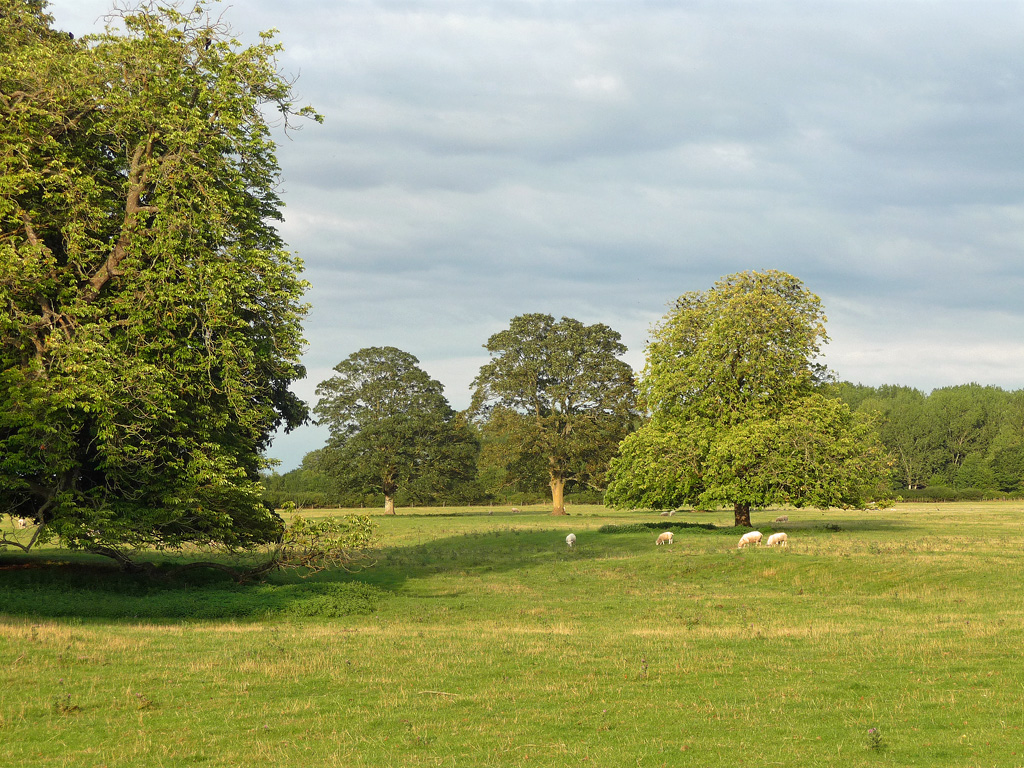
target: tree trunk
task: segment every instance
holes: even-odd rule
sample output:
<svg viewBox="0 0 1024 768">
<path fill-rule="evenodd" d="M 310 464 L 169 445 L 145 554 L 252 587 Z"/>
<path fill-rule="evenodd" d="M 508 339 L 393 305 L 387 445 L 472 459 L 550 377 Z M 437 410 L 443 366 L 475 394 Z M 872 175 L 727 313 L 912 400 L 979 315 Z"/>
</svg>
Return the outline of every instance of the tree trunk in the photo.
<svg viewBox="0 0 1024 768">
<path fill-rule="evenodd" d="M 393 465 L 386 468 L 382 475 L 380 488 L 385 497 L 384 515 L 395 515 L 395 508 L 394 497 L 398 489 L 398 484 L 396 481 L 397 470 Z"/>
<path fill-rule="evenodd" d="M 750 518 L 750 504 L 746 503 L 734 503 L 734 509 L 735 527 L 753 527 Z"/>
<path fill-rule="evenodd" d="M 564 503 L 564 494 L 565 478 L 559 476 L 551 475 L 550 482 L 553 504 L 553 508 L 552 515 L 566 515 Z"/>
</svg>

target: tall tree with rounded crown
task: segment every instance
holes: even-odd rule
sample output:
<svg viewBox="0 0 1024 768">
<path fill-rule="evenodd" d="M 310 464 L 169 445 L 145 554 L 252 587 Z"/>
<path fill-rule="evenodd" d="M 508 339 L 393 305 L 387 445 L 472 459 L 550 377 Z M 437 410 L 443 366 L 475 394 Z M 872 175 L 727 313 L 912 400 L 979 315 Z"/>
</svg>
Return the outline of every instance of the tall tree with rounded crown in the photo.
<svg viewBox="0 0 1024 768">
<path fill-rule="evenodd" d="M 512 318 L 509 328 L 491 336 L 485 346 L 493 359 L 482 367 L 473 383 L 474 391 L 471 409 L 478 418 L 488 419 L 506 435 L 510 463 L 524 456 L 542 457 L 547 464 L 554 515 L 565 514 L 564 491 L 568 481 L 602 488 L 608 464 L 619 442 L 637 422 L 634 378 L 631 367 L 619 358 L 626 350 L 619 334 L 604 324 L 587 325 L 566 316 L 557 322 L 547 314 L 527 314 Z"/>
<path fill-rule="evenodd" d="M 53 28 L 41 0 L 0 0 L 0 508 L 37 523 L 31 545 L 57 537 L 65 544 L 125 559 L 135 547 L 175 548 L 195 541 L 242 549 L 280 539 L 283 521 L 263 505 L 258 480 L 262 454 L 277 427 L 292 428 L 306 420 L 307 408 L 288 388 L 302 375 L 302 264 L 287 251 L 276 230 L 282 204 L 276 193 L 279 172 L 267 117 L 273 111 L 287 128 L 296 116 L 320 117 L 293 102 L 291 84 L 275 67 L 278 47 L 266 33 L 257 44 L 242 47 L 199 0 L 180 12 L 175 6 L 149 2 L 112 15 L 106 33 L 77 39 Z"/>
<path fill-rule="evenodd" d="M 830 374 L 816 360 L 827 338 L 821 301 L 796 278 L 778 270 L 736 273 L 723 278 L 709 291 L 686 293 L 678 299 L 661 324 L 654 329 L 640 386 L 641 396 L 651 415 L 648 422 L 624 441 L 612 466 L 606 501 L 616 507 L 666 508 L 683 504 L 733 505 L 736 526 L 750 526 L 750 508 L 784 503 L 825 507 L 858 504 L 884 485 L 885 463 L 870 426 L 857 420 L 842 401 L 826 399 L 817 388 Z"/>
<path fill-rule="evenodd" d="M 319 420 L 330 428 L 329 442 L 317 457 L 317 468 L 331 475 L 350 490 L 381 492 L 385 498 L 385 514 L 395 514 L 395 495 L 401 487 L 413 484 L 425 485 L 427 494 L 435 495 L 475 477 L 477 442 L 467 423 L 450 406 L 443 393 L 443 386 L 420 368 L 416 357 L 394 347 L 370 347 L 358 351 L 334 367 L 336 375 L 322 382 L 316 390 L 320 398 L 314 410 Z"/>
</svg>

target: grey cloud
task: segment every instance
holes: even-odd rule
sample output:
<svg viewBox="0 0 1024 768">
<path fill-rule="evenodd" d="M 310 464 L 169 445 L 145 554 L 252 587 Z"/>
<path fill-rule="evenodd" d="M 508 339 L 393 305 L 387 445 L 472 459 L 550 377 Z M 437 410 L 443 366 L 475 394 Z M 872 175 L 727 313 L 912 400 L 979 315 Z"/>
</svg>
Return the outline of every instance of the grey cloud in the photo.
<svg viewBox="0 0 1024 768">
<path fill-rule="evenodd" d="M 279 143 L 286 208 L 282 234 L 307 262 L 313 308 L 307 322 L 309 379 L 295 389 L 310 398 L 318 376 L 354 350 L 373 344 L 393 344 L 414 353 L 446 386 L 452 403 L 464 402 L 487 337 L 522 312 L 540 311 L 608 324 L 623 334 L 631 363 L 639 368 L 648 331 L 678 294 L 707 288 L 722 275 L 745 269 L 781 268 L 802 278 L 824 301 L 833 340 L 826 360 L 845 379 L 929 387 L 975 380 L 1024 388 L 1024 312 L 1018 304 L 1024 285 L 1024 154 L 1018 149 L 1024 116 L 1024 4 L 1013 2 L 647 2 L 370 2 L 248 0 L 223 12 L 248 41 L 257 29 L 280 27 L 282 70 L 300 75 L 296 90 L 328 118 Z M 57 15 L 79 20 L 102 13 L 107 0 L 56 0 Z M 292 445 L 316 448 L 319 433 L 298 431 Z"/>
</svg>

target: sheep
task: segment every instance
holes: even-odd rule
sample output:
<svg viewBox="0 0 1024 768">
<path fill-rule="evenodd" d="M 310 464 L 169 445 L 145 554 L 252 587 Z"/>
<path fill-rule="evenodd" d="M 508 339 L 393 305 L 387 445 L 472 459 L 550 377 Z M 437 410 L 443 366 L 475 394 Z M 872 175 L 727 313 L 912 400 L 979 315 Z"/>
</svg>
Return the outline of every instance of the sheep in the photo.
<svg viewBox="0 0 1024 768">
<path fill-rule="evenodd" d="M 576 537 L 574 533 L 569 533 L 566 538 L 566 542 L 569 549 L 573 549 L 575 545 L 576 541 Z"/>
<path fill-rule="evenodd" d="M 662 511 L 660 514 L 660 516 L 669 516 L 671 513 L 668 511 Z"/>
<path fill-rule="evenodd" d="M 23 517 L 19 517 L 15 519 L 16 527 L 20 529 L 24 529 L 28 527 L 28 519 Z"/>
<path fill-rule="evenodd" d="M 669 544 L 673 544 L 673 533 L 669 531 L 665 531 L 659 535 L 656 541 L 656 545 Z"/>
<path fill-rule="evenodd" d="M 750 531 L 742 536 L 737 547 L 742 548 L 748 545 L 754 544 L 755 545 L 760 545 L 762 537 L 762 534 L 758 531 Z"/>
<path fill-rule="evenodd" d="M 789 521 L 789 520 L 788 516 L 781 516 L 776 518 L 774 522 L 777 523 L 784 523 Z"/>
<path fill-rule="evenodd" d="M 765 546 L 772 547 L 777 544 L 782 547 L 788 546 L 788 535 L 784 532 L 778 532 L 769 536 Z"/>
</svg>

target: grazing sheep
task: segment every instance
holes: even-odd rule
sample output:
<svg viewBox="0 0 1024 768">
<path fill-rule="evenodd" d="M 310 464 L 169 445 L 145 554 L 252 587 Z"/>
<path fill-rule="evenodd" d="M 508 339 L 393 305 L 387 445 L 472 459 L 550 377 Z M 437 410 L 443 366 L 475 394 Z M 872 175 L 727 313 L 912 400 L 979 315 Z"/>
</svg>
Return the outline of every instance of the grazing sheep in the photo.
<svg viewBox="0 0 1024 768">
<path fill-rule="evenodd" d="M 668 511 L 662 511 L 660 514 L 660 516 L 668 516 L 672 513 Z"/>
<path fill-rule="evenodd" d="M 776 518 L 774 522 L 777 523 L 784 523 L 789 521 L 789 520 L 788 516 L 781 516 Z"/>
<path fill-rule="evenodd" d="M 20 529 L 24 529 L 28 527 L 28 519 L 23 517 L 19 517 L 15 519 L 15 523 L 16 527 Z"/>
<path fill-rule="evenodd" d="M 516 513 L 520 513 L 521 510 L 519 508 L 515 507 L 514 506 L 511 510 L 511 513 L 515 514 Z"/>
<path fill-rule="evenodd" d="M 673 540 L 673 533 L 669 531 L 665 531 L 659 535 L 656 541 L 656 545 L 668 544 L 672 544 Z"/>
<path fill-rule="evenodd" d="M 749 545 L 760 545 L 762 538 L 762 534 L 758 531 L 752 531 L 743 535 L 739 541 L 738 548 L 742 548 Z"/>
<path fill-rule="evenodd" d="M 576 537 L 574 533 L 569 533 L 566 538 L 566 542 L 569 548 L 570 549 L 574 548 L 576 541 Z"/>
<path fill-rule="evenodd" d="M 778 532 L 769 536 L 765 546 L 772 547 L 778 544 L 778 545 L 784 547 L 788 546 L 788 535 L 784 532 Z"/>
</svg>

